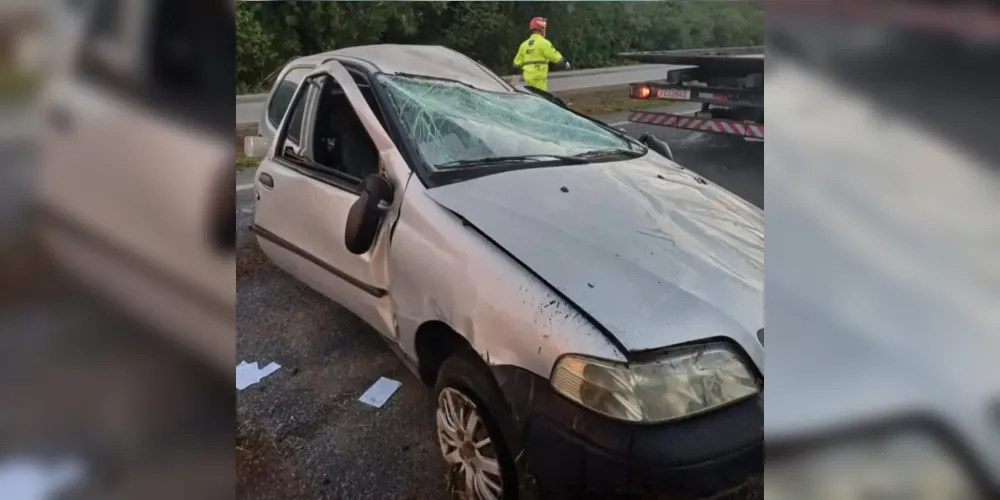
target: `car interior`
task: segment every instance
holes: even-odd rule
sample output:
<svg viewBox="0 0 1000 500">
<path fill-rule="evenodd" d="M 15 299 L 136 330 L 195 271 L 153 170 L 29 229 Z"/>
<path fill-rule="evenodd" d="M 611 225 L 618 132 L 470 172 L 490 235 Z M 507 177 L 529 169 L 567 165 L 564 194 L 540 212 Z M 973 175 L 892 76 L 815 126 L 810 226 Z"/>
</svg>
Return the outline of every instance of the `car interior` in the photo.
<svg viewBox="0 0 1000 500">
<path fill-rule="evenodd" d="M 321 97 L 318 103 L 313 145 L 313 161 L 321 167 L 346 175 L 352 180 L 358 182 L 366 176 L 378 173 L 379 157 L 377 148 L 340 86 L 331 80 L 327 80 L 323 86 Z M 361 90 L 368 102 L 373 105 L 374 101 L 368 88 L 362 86 Z"/>
</svg>

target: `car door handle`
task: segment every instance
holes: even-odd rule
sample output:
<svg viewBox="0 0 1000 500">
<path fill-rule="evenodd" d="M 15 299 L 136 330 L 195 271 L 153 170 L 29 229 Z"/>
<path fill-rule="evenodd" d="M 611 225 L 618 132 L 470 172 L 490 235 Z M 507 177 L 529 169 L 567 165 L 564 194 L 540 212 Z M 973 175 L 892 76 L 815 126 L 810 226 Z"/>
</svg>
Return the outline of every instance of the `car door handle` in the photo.
<svg viewBox="0 0 1000 500">
<path fill-rule="evenodd" d="M 268 188 L 273 188 L 274 184 L 272 176 L 267 173 L 261 173 L 258 178 L 262 185 Z"/>
</svg>

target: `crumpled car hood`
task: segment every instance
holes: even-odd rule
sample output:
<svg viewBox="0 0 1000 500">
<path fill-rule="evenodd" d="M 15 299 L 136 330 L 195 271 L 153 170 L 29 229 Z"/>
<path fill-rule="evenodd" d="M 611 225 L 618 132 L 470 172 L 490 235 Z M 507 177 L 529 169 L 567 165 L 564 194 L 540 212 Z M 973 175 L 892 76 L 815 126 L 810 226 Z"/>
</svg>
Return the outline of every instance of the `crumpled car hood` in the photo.
<svg viewBox="0 0 1000 500">
<path fill-rule="evenodd" d="M 517 170 L 435 188 L 427 192 L 432 199 L 462 217 L 587 313 L 630 351 L 648 350 L 711 337 L 729 337 L 739 343 L 763 370 L 763 349 L 755 334 L 763 325 L 763 211 L 652 152 L 641 158 L 619 162 Z"/>
</svg>

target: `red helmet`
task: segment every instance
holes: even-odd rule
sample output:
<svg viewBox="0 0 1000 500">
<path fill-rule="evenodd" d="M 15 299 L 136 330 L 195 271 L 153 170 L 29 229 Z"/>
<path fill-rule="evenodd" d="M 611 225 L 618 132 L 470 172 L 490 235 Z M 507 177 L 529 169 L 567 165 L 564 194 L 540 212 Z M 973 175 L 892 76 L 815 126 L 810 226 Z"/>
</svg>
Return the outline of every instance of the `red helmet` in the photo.
<svg viewBox="0 0 1000 500">
<path fill-rule="evenodd" d="M 547 20 L 542 17 L 535 17 L 530 20 L 529 26 L 530 30 L 534 30 L 543 31 L 547 28 Z"/>
</svg>

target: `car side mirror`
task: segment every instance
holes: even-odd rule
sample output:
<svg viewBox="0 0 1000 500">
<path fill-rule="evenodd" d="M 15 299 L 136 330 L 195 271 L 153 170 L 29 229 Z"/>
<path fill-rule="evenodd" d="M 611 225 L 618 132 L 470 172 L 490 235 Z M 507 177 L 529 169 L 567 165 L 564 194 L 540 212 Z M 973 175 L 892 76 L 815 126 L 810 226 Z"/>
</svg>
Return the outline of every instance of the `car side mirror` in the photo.
<svg viewBox="0 0 1000 500">
<path fill-rule="evenodd" d="M 673 161 L 674 157 L 668 144 L 652 135 L 647 133 L 642 135 L 640 139 L 646 146 L 670 160 Z"/>
<path fill-rule="evenodd" d="M 385 177 L 378 175 L 370 175 L 362 181 L 358 200 L 351 207 L 348 214 L 345 230 L 345 246 L 352 254 L 361 255 L 368 251 L 374 243 L 377 236 L 385 206 L 392 205 L 394 197 L 394 192 L 391 184 Z"/>
<path fill-rule="evenodd" d="M 261 159 L 266 155 L 269 148 L 269 141 L 267 137 L 257 136 L 246 136 L 244 139 L 244 155 L 251 158 Z"/>
</svg>

